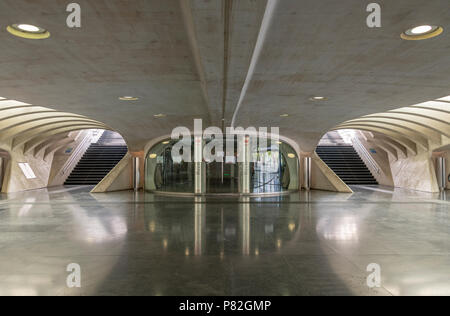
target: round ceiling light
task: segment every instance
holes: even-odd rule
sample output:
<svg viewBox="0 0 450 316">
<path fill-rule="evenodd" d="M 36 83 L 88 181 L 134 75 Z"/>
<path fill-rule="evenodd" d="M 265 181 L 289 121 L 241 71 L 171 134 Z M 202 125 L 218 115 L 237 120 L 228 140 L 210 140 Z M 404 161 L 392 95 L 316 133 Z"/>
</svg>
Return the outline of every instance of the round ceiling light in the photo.
<svg viewBox="0 0 450 316">
<path fill-rule="evenodd" d="M 36 26 L 27 24 L 21 24 L 17 25 L 17 28 L 23 31 L 34 33 L 39 32 L 40 30 L 40 28 Z"/>
<path fill-rule="evenodd" d="M 289 153 L 288 156 L 291 160 L 292 159 L 296 158 L 296 155 L 292 153 Z"/>
<path fill-rule="evenodd" d="M 124 97 L 119 97 L 119 100 L 124 101 L 135 101 L 139 100 L 139 98 L 131 96 L 122 96 Z"/>
<path fill-rule="evenodd" d="M 7 27 L 7 31 L 11 34 L 18 37 L 29 39 L 46 39 L 50 37 L 50 33 L 46 30 L 40 27 L 28 24 L 14 24 Z"/>
<path fill-rule="evenodd" d="M 422 25 L 420 26 L 414 27 L 408 30 L 401 34 L 401 38 L 405 40 L 423 40 L 435 37 L 443 33 L 443 28 L 439 26 L 426 25 Z"/>
<path fill-rule="evenodd" d="M 157 158 L 157 154 L 150 154 L 149 157 L 150 159 L 154 159 Z"/>
<path fill-rule="evenodd" d="M 421 34 L 427 33 L 431 31 L 433 28 L 432 26 L 426 25 L 422 25 L 424 26 L 419 26 L 412 29 L 411 28 L 411 33 L 416 35 Z"/>
<path fill-rule="evenodd" d="M 325 97 L 321 96 L 313 96 L 315 97 L 311 97 L 310 100 L 313 101 L 324 101 L 329 100 Z"/>
</svg>

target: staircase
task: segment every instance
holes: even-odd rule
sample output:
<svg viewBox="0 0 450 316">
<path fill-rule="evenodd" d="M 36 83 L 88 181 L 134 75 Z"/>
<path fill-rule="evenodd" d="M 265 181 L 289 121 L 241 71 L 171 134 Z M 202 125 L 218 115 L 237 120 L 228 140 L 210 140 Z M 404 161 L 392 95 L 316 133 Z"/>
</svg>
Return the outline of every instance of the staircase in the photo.
<svg viewBox="0 0 450 316">
<path fill-rule="evenodd" d="M 316 150 L 317 154 L 347 185 L 378 185 L 378 183 L 366 165 L 352 146 L 346 145 L 348 146 L 318 146 Z"/>
<path fill-rule="evenodd" d="M 97 143 L 91 144 L 91 145 L 66 181 L 64 185 L 97 185 L 117 164 L 124 157 L 128 150 L 126 145 L 122 138 L 117 136 L 118 134 L 113 132 L 105 131 L 104 133 Z"/>
</svg>

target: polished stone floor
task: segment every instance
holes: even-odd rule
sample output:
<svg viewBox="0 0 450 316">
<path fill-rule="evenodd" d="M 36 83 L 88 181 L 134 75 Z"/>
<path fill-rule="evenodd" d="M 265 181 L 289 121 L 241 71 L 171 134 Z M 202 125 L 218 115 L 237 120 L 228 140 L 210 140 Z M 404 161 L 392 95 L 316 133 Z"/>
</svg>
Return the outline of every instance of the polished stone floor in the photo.
<svg viewBox="0 0 450 316">
<path fill-rule="evenodd" d="M 0 295 L 450 295 L 450 193 L 438 195 L 375 187 L 355 187 L 355 194 L 336 194 L 318 191 L 298 193 L 283 197 L 246 199 L 226 198 L 197 199 L 165 197 L 142 193 L 124 192 L 104 194 L 89 194 L 89 187 L 60 188 L 0 196 Z M 71 262 L 81 265 L 81 288 L 71 289 L 66 287 L 67 267 Z M 373 262 L 381 267 L 381 287 L 372 289 L 367 286 L 367 266 Z"/>
</svg>

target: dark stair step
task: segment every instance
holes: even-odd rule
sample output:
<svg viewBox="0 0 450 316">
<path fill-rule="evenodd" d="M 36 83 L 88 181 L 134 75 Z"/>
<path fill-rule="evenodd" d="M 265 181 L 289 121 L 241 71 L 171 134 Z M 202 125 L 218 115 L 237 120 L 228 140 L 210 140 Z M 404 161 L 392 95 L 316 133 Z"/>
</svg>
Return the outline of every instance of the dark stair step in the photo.
<svg viewBox="0 0 450 316">
<path fill-rule="evenodd" d="M 126 154 L 128 150 L 126 146 L 108 145 L 92 144 L 85 153 L 71 174 L 66 180 L 65 185 L 96 185 L 121 161 Z"/>
<path fill-rule="evenodd" d="M 320 158 L 348 185 L 377 185 L 378 183 L 364 162 L 352 146 L 318 146 L 316 151 Z"/>
</svg>

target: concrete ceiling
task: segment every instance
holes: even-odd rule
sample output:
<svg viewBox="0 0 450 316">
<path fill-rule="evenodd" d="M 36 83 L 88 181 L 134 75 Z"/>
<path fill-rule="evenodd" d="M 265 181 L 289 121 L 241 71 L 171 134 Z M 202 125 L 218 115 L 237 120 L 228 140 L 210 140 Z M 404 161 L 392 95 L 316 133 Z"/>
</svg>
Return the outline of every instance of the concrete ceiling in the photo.
<svg viewBox="0 0 450 316">
<path fill-rule="evenodd" d="M 369 29 L 366 25 L 366 2 L 358 0 L 281 0 L 277 1 L 227 0 L 113 0 L 77 1 L 82 7 L 82 28 L 70 29 L 65 25 L 67 0 L 1 0 L 0 5 L 0 19 L 2 47 L 0 51 L 0 96 L 60 111 L 83 115 L 112 127 L 122 134 L 133 151 L 141 149 L 148 140 L 168 134 L 177 126 L 192 127 L 194 118 L 203 118 L 205 125 L 229 126 L 234 118 L 235 126 L 279 126 L 281 134 L 296 141 L 304 151 L 312 150 L 323 134 L 341 123 L 369 114 L 378 113 L 436 99 L 450 94 L 450 29 L 448 0 L 416 0 L 376 1 L 382 5 L 382 29 Z M 35 41 L 16 38 L 6 32 L 6 26 L 15 23 L 28 23 L 44 27 L 52 33 L 51 39 Z M 399 33 L 413 26 L 422 24 L 442 25 L 446 31 L 439 37 L 424 41 L 402 41 Z M 118 97 L 126 95 L 139 96 L 138 102 L 119 102 Z M 313 102 L 308 99 L 315 95 L 327 96 L 327 102 Z M 162 118 L 154 118 L 159 113 L 167 114 Z M 279 117 L 286 112 L 290 117 Z"/>
</svg>

